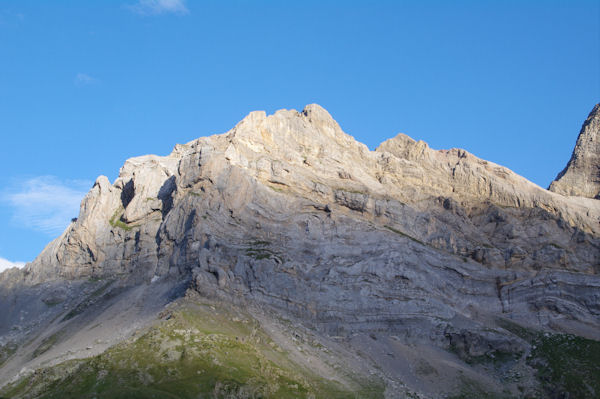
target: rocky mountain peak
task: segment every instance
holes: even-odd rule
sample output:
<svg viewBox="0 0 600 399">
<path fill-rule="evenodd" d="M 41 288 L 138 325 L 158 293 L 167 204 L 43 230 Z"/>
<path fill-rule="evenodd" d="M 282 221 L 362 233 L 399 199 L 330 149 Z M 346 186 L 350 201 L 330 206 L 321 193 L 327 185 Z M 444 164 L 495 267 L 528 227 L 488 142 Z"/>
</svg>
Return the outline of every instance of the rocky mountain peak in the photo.
<svg viewBox="0 0 600 399">
<path fill-rule="evenodd" d="M 423 140 L 416 141 L 403 133 L 399 133 L 396 137 L 386 140 L 377 147 L 376 152 L 389 152 L 402 159 L 414 161 L 421 159 L 429 155 L 430 148 Z"/>
<path fill-rule="evenodd" d="M 352 138 L 344 133 L 339 125 L 325 109 L 317 104 L 309 104 L 300 112 L 293 110 L 281 109 L 269 116 L 263 111 L 257 111 L 251 112 L 234 127 L 229 133 L 230 139 L 238 139 L 256 144 L 261 143 L 266 144 L 268 148 L 274 144 L 282 144 L 286 147 L 286 142 L 291 143 L 295 141 L 311 141 L 315 142 L 335 140 L 340 143 Z"/>
<path fill-rule="evenodd" d="M 101 175 L 82 202 L 79 217 L 29 265 L 0 274 L 0 396 L 22 398 L 36 395 L 14 395 L 1 385 L 29 376 L 20 371 L 40 369 L 41 382 L 14 385 L 42 392 L 48 385 L 69 387 L 70 373 L 91 370 L 95 386 L 104 386 L 107 370 L 116 370 L 119 388 L 123 376 L 139 376 L 139 343 L 147 346 L 162 370 L 206 363 L 206 351 L 215 341 L 211 322 L 225 327 L 232 336 L 219 338 L 236 357 L 282 348 L 273 358 L 302 361 L 300 369 L 313 370 L 315 363 L 337 382 L 356 372 L 346 389 L 357 393 L 356 382 L 373 375 L 386 383 L 366 397 L 416 397 L 406 392 L 423 392 L 418 397 L 438 398 L 465 391 L 455 381 L 484 381 L 492 392 L 513 392 L 515 397 L 548 397 L 561 389 L 538 378 L 537 366 L 549 364 L 535 351 L 544 332 L 574 345 L 569 333 L 600 340 L 600 225 L 600 202 L 591 198 L 564 196 L 543 189 L 506 168 L 459 149 L 436 150 L 401 133 L 372 151 L 345 132 L 323 107 L 310 104 L 301 111 L 252 112 L 227 133 L 200 138 L 177 146 L 168 156 L 148 155 L 127 159 L 114 183 Z M 575 152 L 589 159 L 589 140 L 597 143 L 597 116 L 586 122 Z M 43 371 L 48 364 L 69 365 L 60 384 L 45 378 L 60 373 Z M 131 342 L 136 363 L 124 366 L 111 347 L 121 352 Z M 77 368 L 62 361 L 97 354 L 90 369 L 83 359 Z M 347 353 L 357 364 L 339 360 L 343 367 L 329 362 Z M 209 374 L 207 370 L 192 370 L 195 390 L 197 379 Z M 289 359 L 279 357 L 289 349 L 296 351 Z M 182 378 L 175 373 L 171 383 L 179 385 Z M 105 369 L 96 367 L 98 361 L 109 361 Z M 482 391 L 460 397 L 483 397 Z M 149 378 L 143 377 L 140 387 L 147 388 Z M 231 329 L 229 322 L 239 323 L 240 330 Z M 208 361 L 208 370 L 215 370 L 216 362 Z M 588 374 L 596 378 L 597 370 L 591 367 Z M 213 348 L 223 355 L 221 342 Z M 312 392 L 310 397 L 332 397 Z M 575 393 L 571 397 L 593 397 Z"/>
<path fill-rule="evenodd" d="M 577 196 L 600 199 L 600 104 L 596 104 L 586 120 L 583 124 L 570 160 L 565 168 L 550 185 L 549 190 L 553 191 L 560 194 L 570 196 Z"/>
<path fill-rule="evenodd" d="M 305 107 L 301 113 L 310 123 L 317 127 L 322 131 L 329 131 L 330 133 L 339 132 L 341 131 L 339 124 L 334 120 L 327 110 L 317 104 L 310 104 L 305 106 Z"/>
</svg>

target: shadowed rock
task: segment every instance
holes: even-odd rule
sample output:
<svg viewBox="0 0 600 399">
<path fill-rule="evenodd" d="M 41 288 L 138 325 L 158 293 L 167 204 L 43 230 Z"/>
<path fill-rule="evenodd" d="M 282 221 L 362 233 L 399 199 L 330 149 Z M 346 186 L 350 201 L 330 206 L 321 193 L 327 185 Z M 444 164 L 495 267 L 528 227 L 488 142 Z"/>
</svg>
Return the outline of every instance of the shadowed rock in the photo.
<svg viewBox="0 0 600 399">
<path fill-rule="evenodd" d="M 557 177 L 550 185 L 549 190 L 556 192 L 563 195 L 600 199 L 600 104 L 597 104 L 590 113 L 582 127 L 570 160 L 564 170 L 559 173 Z"/>
</svg>

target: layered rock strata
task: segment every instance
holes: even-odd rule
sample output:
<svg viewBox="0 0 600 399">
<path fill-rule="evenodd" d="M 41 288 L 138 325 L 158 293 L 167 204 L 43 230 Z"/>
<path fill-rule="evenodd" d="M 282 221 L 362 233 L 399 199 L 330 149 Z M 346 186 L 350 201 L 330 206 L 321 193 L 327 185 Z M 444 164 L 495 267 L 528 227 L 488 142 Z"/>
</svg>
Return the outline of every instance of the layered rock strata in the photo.
<svg viewBox="0 0 600 399">
<path fill-rule="evenodd" d="M 281 110 L 268 117 L 264 112 L 252 112 L 229 132 L 178 145 L 169 156 L 146 156 L 128 159 L 113 185 L 101 175 L 82 202 L 80 216 L 23 271 L 1 274 L 0 283 L 4 291 L 54 281 L 119 277 L 130 284 L 142 284 L 168 278 L 187 282 L 202 295 L 242 303 L 253 302 L 297 318 L 305 325 L 330 336 L 349 337 L 362 333 L 385 334 L 451 348 L 458 342 L 472 354 L 501 350 L 523 353 L 528 345 L 497 325 L 497 319 L 509 319 L 535 328 L 575 333 L 600 340 L 600 204 L 591 190 L 580 196 L 566 196 L 543 189 L 499 165 L 484 161 L 462 149 L 436 150 L 401 133 L 372 151 L 343 132 L 335 120 L 319 105 L 308 105 L 303 111 Z M 596 116 L 588 118 L 578 142 L 599 128 Z"/>
</svg>

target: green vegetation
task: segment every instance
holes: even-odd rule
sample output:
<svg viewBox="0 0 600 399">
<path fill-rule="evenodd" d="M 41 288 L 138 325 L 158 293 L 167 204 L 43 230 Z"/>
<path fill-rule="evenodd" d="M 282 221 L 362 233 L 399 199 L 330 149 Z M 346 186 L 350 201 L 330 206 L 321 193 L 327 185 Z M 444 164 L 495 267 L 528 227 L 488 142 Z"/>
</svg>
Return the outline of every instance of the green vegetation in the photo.
<svg viewBox="0 0 600 399">
<path fill-rule="evenodd" d="M 353 194 L 358 194 L 364 196 L 369 196 L 369 193 L 367 192 L 355 189 L 347 188 L 333 188 L 334 192 L 343 192 Z"/>
<path fill-rule="evenodd" d="M 279 193 L 283 193 L 286 191 L 282 189 L 282 188 L 274 186 L 275 185 L 268 185 L 268 187 L 269 187 L 274 191 Z"/>
<path fill-rule="evenodd" d="M 249 243 L 251 246 L 246 249 L 246 255 L 251 257 L 257 260 L 268 259 L 272 258 L 277 259 L 279 263 L 283 263 L 283 260 L 280 255 L 273 251 L 267 248 L 271 243 L 267 241 L 256 240 Z"/>
<path fill-rule="evenodd" d="M 15 353 L 18 347 L 15 343 L 11 342 L 9 342 L 4 345 L 0 345 L 0 367 Z"/>
<path fill-rule="evenodd" d="M 495 350 L 495 351 L 479 356 L 473 356 L 465 361 L 469 364 L 492 364 L 496 367 L 500 367 L 508 363 L 517 361 L 523 356 L 523 352 L 511 352 L 507 351 Z"/>
<path fill-rule="evenodd" d="M 51 347 L 55 345 L 57 341 L 61 338 L 62 334 L 61 332 L 57 332 L 52 335 L 44 339 L 41 343 L 35 350 L 32 355 L 32 358 L 35 358 L 39 356 L 48 351 Z"/>
<path fill-rule="evenodd" d="M 539 332 L 522 326 L 514 322 L 507 319 L 501 318 L 496 318 L 496 324 L 500 327 L 527 341 L 531 343 L 539 334 Z"/>
<path fill-rule="evenodd" d="M 132 228 L 137 226 L 135 226 L 126 224 L 126 223 L 121 220 L 121 216 L 123 215 L 124 209 L 121 205 L 113 214 L 109 220 L 109 224 L 113 227 L 117 227 L 123 229 L 123 230 L 128 231 L 132 230 Z"/>
<path fill-rule="evenodd" d="M 246 255 L 250 256 L 257 260 L 268 259 L 270 259 L 273 255 L 273 253 L 269 250 L 262 248 L 250 248 L 246 250 Z"/>
<path fill-rule="evenodd" d="M 600 342 L 568 334 L 540 334 L 534 342 L 534 347 L 527 362 L 538 370 L 538 376 L 543 388 L 548 394 L 558 392 L 569 392 L 569 397 L 578 398 L 597 398 L 600 393 Z"/>
<path fill-rule="evenodd" d="M 454 345 L 450 345 L 449 351 L 455 354 L 465 362 L 470 365 L 485 364 L 494 366 L 495 368 L 499 368 L 509 363 L 513 363 L 519 360 L 524 354 L 522 351 L 514 352 L 499 350 L 493 350 L 478 356 L 472 356 Z"/>
<path fill-rule="evenodd" d="M 404 237 L 409 239 L 422 245 L 427 245 L 427 244 L 420 240 L 403 232 L 392 227 L 388 225 L 385 225 L 384 227 L 393 232 Z"/>
<path fill-rule="evenodd" d="M 289 360 L 287 353 L 271 340 L 254 319 L 237 311 L 218 308 L 205 304 L 188 304 L 171 311 L 169 320 L 164 320 L 135 339 L 131 339 L 108 350 L 102 354 L 88 359 L 68 361 L 48 369 L 39 370 L 27 377 L 7 386 L 0 392 L 0 396 L 13 398 L 32 397 L 48 399 L 69 398 L 307 398 L 383 398 L 383 385 L 379 382 L 354 378 L 351 386 L 345 386 L 335 381 L 329 380 Z"/>
<path fill-rule="evenodd" d="M 544 392 L 544 397 L 563 393 L 568 393 L 570 397 L 583 398 L 596 398 L 600 393 L 600 342 L 569 334 L 556 334 L 544 333 L 524 327 L 505 319 L 498 319 L 496 324 L 527 341 L 532 345 L 532 349 L 527 358 L 527 364 L 537 370 L 537 377 Z"/>
<path fill-rule="evenodd" d="M 50 307 L 55 306 L 63 302 L 64 300 L 60 298 L 51 298 L 47 299 L 42 299 L 42 303 L 43 302 L 48 306 Z"/>
<path fill-rule="evenodd" d="M 105 290 L 114 282 L 111 280 L 106 282 L 101 286 L 91 293 L 86 299 L 81 302 L 74 308 L 67 313 L 63 319 L 65 321 L 70 319 L 76 316 L 81 313 L 86 309 L 93 304 L 94 300 L 104 294 Z"/>
<path fill-rule="evenodd" d="M 460 380 L 460 390 L 458 394 L 448 397 L 448 399 L 503 399 L 513 397 L 509 394 L 502 394 L 494 392 L 490 392 L 488 388 L 479 382 L 461 375 Z"/>
<path fill-rule="evenodd" d="M 270 241 L 260 240 L 257 240 L 249 242 L 250 245 L 257 246 L 267 246 L 271 245 L 271 243 Z"/>
</svg>

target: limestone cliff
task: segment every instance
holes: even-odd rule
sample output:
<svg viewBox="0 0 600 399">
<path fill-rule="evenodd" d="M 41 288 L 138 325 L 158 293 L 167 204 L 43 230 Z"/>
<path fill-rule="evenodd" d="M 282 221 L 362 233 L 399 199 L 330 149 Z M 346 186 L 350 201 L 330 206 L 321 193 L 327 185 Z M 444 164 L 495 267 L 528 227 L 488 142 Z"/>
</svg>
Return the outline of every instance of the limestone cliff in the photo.
<svg viewBox="0 0 600 399">
<path fill-rule="evenodd" d="M 462 359 L 503 352 L 523 354 L 532 347 L 498 323 L 500 318 L 545 331 L 570 332 L 600 340 L 600 202 L 589 198 L 565 196 L 543 189 L 507 169 L 458 149 L 436 151 L 402 134 L 388 140 L 372 151 L 342 131 L 337 122 L 320 106 L 312 104 L 301 111 L 281 110 L 268 117 L 264 112 L 252 112 L 228 132 L 179 145 L 167 156 L 144 156 L 127 160 L 114 184 L 101 175 L 81 204 L 80 216 L 22 272 L 0 275 L 0 299 L 33 306 L 26 298 L 14 300 L 14 292 L 63 282 L 118 278 L 126 286 L 143 286 L 158 281 L 182 282 L 205 297 L 240 304 L 256 304 L 295 319 L 326 337 L 339 337 L 353 348 L 373 347 L 373 360 L 391 384 L 414 378 L 417 389 L 435 397 L 467 366 L 450 364 L 445 355 L 429 361 L 453 371 L 438 385 L 401 367 L 399 361 L 409 356 L 396 342 L 430 348 L 453 348 Z M 589 150 L 586 137 L 597 137 L 598 118 L 589 116 L 577 145 Z M 17 320 L 18 311 L 2 316 L 7 328 Z M 583 170 L 595 162 L 587 154 L 584 161 L 571 161 Z M 489 386 L 501 387 L 504 383 L 490 375 Z M 362 342 L 365 333 L 379 338 Z M 487 371 L 470 371 L 483 379 Z"/>
<path fill-rule="evenodd" d="M 177 147 L 169 156 L 143 156 L 126 161 L 114 185 L 101 176 L 83 201 L 79 218 L 25 270 L 31 282 L 63 277 L 72 278 L 136 272 L 147 277 L 164 275 L 174 268 L 182 272 L 193 267 L 206 238 L 221 233 L 228 239 L 238 234 L 227 230 L 230 226 L 244 225 L 246 237 L 273 235 L 261 222 L 276 230 L 285 229 L 306 234 L 297 225 L 317 220 L 329 221 L 341 216 L 370 223 L 376 228 L 396 227 L 430 246 L 497 267 L 520 270 L 569 269 L 596 274 L 596 260 L 588 251 L 567 249 L 585 245 L 600 233 L 600 208 L 596 202 L 580 198 L 568 198 L 548 192 L 505 168 L 478 158 L 461 149 L 436 151 L 402 134 L 383 143 L 373 152 L 346 134 L 323 108 L 310 104 L 302 112 L 281 110 L 268 117 L 262 112 L 253 112 L 228 133 L 199 139 Z M 545 248 L 554 243 L 555 252 Z M 328 229 L 323 225 L 320 229 L 325 235 Z M 574 241 L 574 235 L 586 238 Z M 182 239 L 190 241 L 182 246 Z"/>
<path fill-rule="evenodd" d="M 596 104 L 581 128 L 577 141 L 570 160 L 565 168 L 550 185 L 549 190 L 565 195 L 572 196 L 577 196 L 600 199 L 600 104 Z"/>
</svg>

